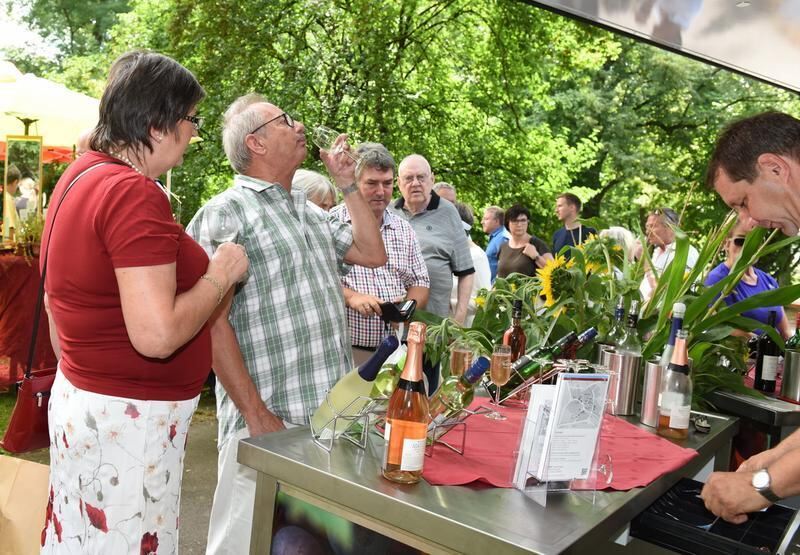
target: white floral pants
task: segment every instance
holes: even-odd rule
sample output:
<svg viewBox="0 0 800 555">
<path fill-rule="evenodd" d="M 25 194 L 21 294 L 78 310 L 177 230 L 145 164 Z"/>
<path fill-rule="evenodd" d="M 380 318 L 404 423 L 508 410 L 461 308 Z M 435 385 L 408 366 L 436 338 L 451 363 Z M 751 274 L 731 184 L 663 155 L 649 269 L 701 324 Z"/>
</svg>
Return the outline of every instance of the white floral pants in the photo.
<svg viewBox="0 0 800 555">
<path fill-rule="evenodd" d="M 189 425 L 199 397 L 184 401 L 146 401 L 101 395 L 77 389 L 58 371 L 51 393 L 49 408 L 50 452 L 50 486 L 45 526 L 42 532 L 42 553 L 122 554 L 177 553 L 181 485 L 185 448 Z"/>
</svg>

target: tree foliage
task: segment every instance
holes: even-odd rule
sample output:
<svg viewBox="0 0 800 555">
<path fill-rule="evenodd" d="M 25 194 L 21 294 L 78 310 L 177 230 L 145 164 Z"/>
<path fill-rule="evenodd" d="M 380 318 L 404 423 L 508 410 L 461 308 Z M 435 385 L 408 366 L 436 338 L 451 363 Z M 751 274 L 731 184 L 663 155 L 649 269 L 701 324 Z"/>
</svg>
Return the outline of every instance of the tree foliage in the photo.
<svg viewBox="0 0 800 555">
<path fill-rule="evenodd" d="M 769 108 L 798 112 L 798 100 L 787 92 L 512 0 L 384 0 L 272 0 L 139 0 L 74 4 L 59 0 L 35 0 L 31 18 L 39 28 L 76 37 L 61 64 L 61 79 L 74 87 L 98 93 L 102 76 L 115 56 L 131 48 L 149 48 L 173 56 L 194 71 L 209 94 L 200 109 L 210 122 L 202 145 L 187 156 L 186 164 L 175 171 L 175 189 L 183 199 L 182 219 L 187 221 L 203 201 L 231 183 L 231 172 L 221 147 L 219 121 L 227 105 L 242 94 L 256 90 L 309 126 L 322 124 L 350 133 L 354 139 L 384 142 L 398 160 L 415 151 L 429 158 L 437 178 L 455 184 L 461 197 L 479 210 L 491 204 L 526 203 L 535 215 L 532 231 L 546 239 L 559 226 L 553 214 L 554 197 L 569 189 L 587 201 L 586 214 L 608 224 L 622 224 L 636 230 L 649 208 L 668 205 L 683 212 L 682 228 L 697 237 L 720 223 L 728 209 L 702 184 L 706 158 L 719 129 L 730 119 Z M 772 269 L 787 274 L 794 256 L 775 256 Z M 64 4 L 83 22 L 73 34 L 72 20 L 58 19 Z M 316 152 L 311 152 L 305 166 L 319 169 Z M 107 5 L 107 13 L 92 20 L 91 12 Z"/>
</svg>

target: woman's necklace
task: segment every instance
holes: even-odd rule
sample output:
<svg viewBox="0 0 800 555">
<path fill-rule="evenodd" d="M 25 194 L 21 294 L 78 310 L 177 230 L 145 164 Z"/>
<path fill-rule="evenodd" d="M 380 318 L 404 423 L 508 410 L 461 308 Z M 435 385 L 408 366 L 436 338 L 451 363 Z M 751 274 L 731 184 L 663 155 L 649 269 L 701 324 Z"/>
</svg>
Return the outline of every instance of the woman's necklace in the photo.
<svg viewBox="0 0 800 555">
<path fill-rule="evenodd" d="M 120 152 L 110 154 L 117 158 L 133 169 L 135 171 L 141 175 L 147 177 L 127 156 Z M 170 191 L 168 191 L 166 187 L 157 180 L 152 180 L 159 188 L 168 198 L 172 197 L 176 199 L 177 203 L 180 204 L 180 199 Z"/>
<path fill-rule="evenodd" d="M 112 155 L 119 159 L 141 175 L 146 176 L 127 156 L 120 152 L 112 153 Z"/>
</svg>

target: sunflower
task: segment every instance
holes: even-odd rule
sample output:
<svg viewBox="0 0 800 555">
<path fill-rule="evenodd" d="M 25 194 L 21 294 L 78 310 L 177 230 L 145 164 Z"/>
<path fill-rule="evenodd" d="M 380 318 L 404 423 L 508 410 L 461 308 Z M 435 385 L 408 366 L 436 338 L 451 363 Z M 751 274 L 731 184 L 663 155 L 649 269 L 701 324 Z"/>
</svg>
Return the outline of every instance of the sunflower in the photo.
<svg viewBox="0 0 800 555">
<path fill-rule="evenodd" d="M 604 264 L 599 263 L 591 261 L 587 261 L 585 265 L 585 271 L 587 276 L 591 274 L 596 273 L 604 269 Z"/>
<path fill-rule="evenodd" d="M 555 304 L 560 296 L 560 292 L 556 293 L 554 285 L 559 282 L 560 276 L 564 269 L 570 268 L 575 263 L 571 260 L 567 261 L 563 255 L 559 255 L 546 263 L 543 267 L 537 270 L 537 274 L 540 280 L 545 298 L 545 306 L 549 307 Z"/>
</svg>

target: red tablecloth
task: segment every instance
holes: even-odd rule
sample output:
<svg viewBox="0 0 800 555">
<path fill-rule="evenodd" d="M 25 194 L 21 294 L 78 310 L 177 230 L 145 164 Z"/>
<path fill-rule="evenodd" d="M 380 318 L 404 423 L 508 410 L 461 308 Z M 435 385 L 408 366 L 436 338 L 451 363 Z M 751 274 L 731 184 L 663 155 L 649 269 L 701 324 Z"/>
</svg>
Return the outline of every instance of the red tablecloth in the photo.
<svg viewBox="0 0 800 555">
<path fill-rule="evenodd" d="M 25 370 L 32 331 L 34 314 L 40 280 L 39 267 L 39 259 L 10 255 L 0 255 L 0 387 L 5 387 L 19 380 Z M 46 312 L 42 309 L 33 368 L 53 367 L 56 363 L 56 359 L 49 339 L 48 324 Z"/>
<path fill-rule="evenodd" d="M 509 418 L 503 421 L 492 420 L 482 415 L 468 417 L 465 451 L 463 457 L 441 445 L 435 445 L 432 457 L 426 458 L 423 476 L 431 485 L 461 485 L 479 481 L 496 487 L 511 487 L 525 410 L 500 407 L 499 411 Z M 613 416 L 606 415 L 600 438 L 600 458 L 605 461 L 605 455 L 610 455 L 613 467 L 613 479 L 608 489 L 625 490 L 648 485 L 662 475 L 678 469 L 698 454 L 695 450 L 683 448 L 667 440 Z M 452 444 L 460 445 L 460 432 L 455 430 L 444 437 Z M 472 410 L 488 401 L 479 399 L 471 405 Z"/>
</svg>

